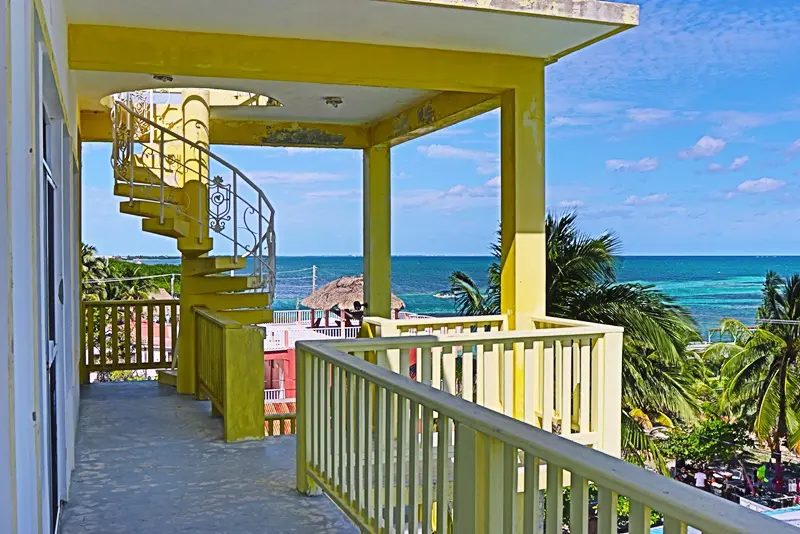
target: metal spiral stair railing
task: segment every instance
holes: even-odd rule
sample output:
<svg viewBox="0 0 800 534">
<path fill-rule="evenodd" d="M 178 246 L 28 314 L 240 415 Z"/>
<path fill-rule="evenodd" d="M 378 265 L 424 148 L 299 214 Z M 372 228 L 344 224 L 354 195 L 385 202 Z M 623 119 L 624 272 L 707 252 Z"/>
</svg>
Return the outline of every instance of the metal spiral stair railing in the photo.
<svg viewBox="0 0 800 534">
<path fill-rule="evenodd" d="M 160 210 L 159 220 L 163 224 L 166 210 L 174 209 L 187 220 L 202 227 L 207 226 L 210 234 L 223 237 L 229 242 L 234 260 L 243 257 L 253 262 L 252 275 L 258 278 L 260 291 L 275 292 L 275 233 L 274 222 L 275 210 L 262 190 L 237 168 L 204 147 L 161 125 L 146 115 L 152 116 L 152 95 L 149 102 L 139 94 L 128 93 L 123 101 L 115 98 L 112 110 L 112 128 L 113 144 L 111 160 L 115 182 L 130 187 L 129 201 L 134 202 L 134 187 L 138 185 L 150 186 L 153 195 L 146 199 L 159 204 Z M 184 207 L 171 201 L 170 190 L 180 186 L 177 176 L 194 175 L 206 188 L 197 188 L 200 193 L 207 192 L 207 198 L 197 198 L 196 202 L 209 206 L 201 218 L 191 215 L 186 209 L 194 199 L 184 199 Z M 201 165 L 189 165 L 177 153 L 185 153 L 187 146 L 207 158 L 208 164 L 204 173 Z M 211 176 L 212 164 L 221 171 Z M 167 151 L 176 143 L 180 144 L 179 150 Z"/>
</svg>

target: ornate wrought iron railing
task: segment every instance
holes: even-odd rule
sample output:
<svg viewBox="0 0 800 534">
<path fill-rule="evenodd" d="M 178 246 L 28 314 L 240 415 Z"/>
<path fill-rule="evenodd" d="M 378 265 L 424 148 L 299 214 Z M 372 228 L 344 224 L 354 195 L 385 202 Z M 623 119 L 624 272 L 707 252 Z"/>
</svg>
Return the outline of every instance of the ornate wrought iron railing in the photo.
<svg viewBox="0 0 800 534">
<path fill-rule="evenodd" d="M 247 257 L 252 263 L 252 274 L 260 280 L 259 286 L 262 290 L 275 291 L 275 211 L 265 194 L 256 184 L 237 168 L 205 147 L 157 123 L 154 119 L 154 106 L 151 91 L 134 93 L 125 93 L 115 99 L 112 107 L 113 145 L 111 160 L 116 182 L 128 185 L 130 192 L 129 199 L 133 203 L 135 186 L 151 186 L 148 199 L 160 204 L 160 220 L 163 224 L 166 209 L 176 209 L 182 217 L 201 227 L 207 227 L 214 234 L 225 238 L 227 245 L 223 253 L 230 253 L 234 258 Z M 197 188 L 196 199 L 183 194 L 181 203 L 175 201 L 175 188 L 180 188 L 189 180 L 199 181 L 202 186 Z M 195 201 L 201 206 L 199 218 L 196 210 L 186 209 Z"/>
</svg>

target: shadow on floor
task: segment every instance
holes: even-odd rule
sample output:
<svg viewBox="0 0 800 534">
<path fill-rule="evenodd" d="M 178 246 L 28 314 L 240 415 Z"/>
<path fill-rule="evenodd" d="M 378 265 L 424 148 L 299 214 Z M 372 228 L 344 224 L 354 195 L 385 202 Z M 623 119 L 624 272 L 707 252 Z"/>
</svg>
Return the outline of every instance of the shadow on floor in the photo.
<svg viewBox="0 0 800 534">
<path fill-rule="evenodd" d="M 308 498 L 295 491 L 295 441 L 293 435 L 235 444 L 224 443 L 221 419 L 211 418 L 209 402 L 197 402 L 193 397 L 177 395 L 174 388 L 151 382 L 93 384 L 82 388 L 76 466 L 70 490 L 70 499 L 64 511 L 61 532 L 65 534 L 223 533 L 353 533 L 358 531 L 325 496 Z"/>
</svg>

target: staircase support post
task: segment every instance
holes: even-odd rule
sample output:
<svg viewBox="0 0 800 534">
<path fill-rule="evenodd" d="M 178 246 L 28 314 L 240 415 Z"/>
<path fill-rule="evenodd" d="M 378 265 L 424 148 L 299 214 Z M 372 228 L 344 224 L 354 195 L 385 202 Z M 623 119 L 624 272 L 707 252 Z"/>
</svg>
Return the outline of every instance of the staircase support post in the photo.
<svg viewBox="0 0 800 534">
<path fill-rule="evenodd" d="M 195 258 L 211 249 L 208 224 L 208 199 L 209 163 L 207 155 L 188 145 L 184 145 L 183 160 L 184 164 L 182 182 L 190 229 L 188 237 L 179 239 L 179 247 L 182 253 L 182 280 L 187 280 L 189 274 L 185 272 L 187 259 Z M 192 291 L 192 284 L 183 284 L 181 294 L 181 309 L 186 311 L 182 316 L 181 329 L 179 334 L 181 351 L 178 367 L 177 392 L 184 394 L 196 394 L 195 318 L 192 307 L 202 304 L 203 295 Z M 189 89 L 182 92 L 183 134 L 186 138 L 207 149 L 209 148 L 210 109 L 209 104 L 210 92 L 206 89 Z M 201 245 L 208 243 L 207 248 Z"/>
</svg>

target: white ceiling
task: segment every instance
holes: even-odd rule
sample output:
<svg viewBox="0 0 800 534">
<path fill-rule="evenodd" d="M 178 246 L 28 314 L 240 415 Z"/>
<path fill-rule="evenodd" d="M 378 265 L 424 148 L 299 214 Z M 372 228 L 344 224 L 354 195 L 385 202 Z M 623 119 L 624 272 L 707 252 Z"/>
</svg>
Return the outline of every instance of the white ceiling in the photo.
<svg viewBox="0 0 800 534">
<path fill-rule="evenodd" d="M 248 120 L 277 120 L 348 124 L 368 124 L 396 113 L 415 103 L 431 97 L 437 93 L 415 90 L 354 86 L 344 86 L 302 83 L 193 77 L 177 77 L 170 83 L 156 82 L 150 75 L 142 74 L 83 71 L 72 71 L 78 94 L 81 109 L 92 110 L 106 109 L 100 104 L 101 98 L 118 92 L 159 87 L 196 87 L 239 90 L 271 96 L 282 103 L 284 107 L 216 107 L 211 111 L 214 117 Z M 337 109 L 325 103 L 325 97 L 340 96 L 344 102 Z"/>
<path fill-rule="evenodd" d="M 65 0 L 69 24 L 96 24 L 159 29 L 329 40 L 508 54 L 536 57 L 553 57 L 607 34 L 620 27 L 638 21 L 638 7 L 594 0 L 224 0 Z"/>
</svg>

